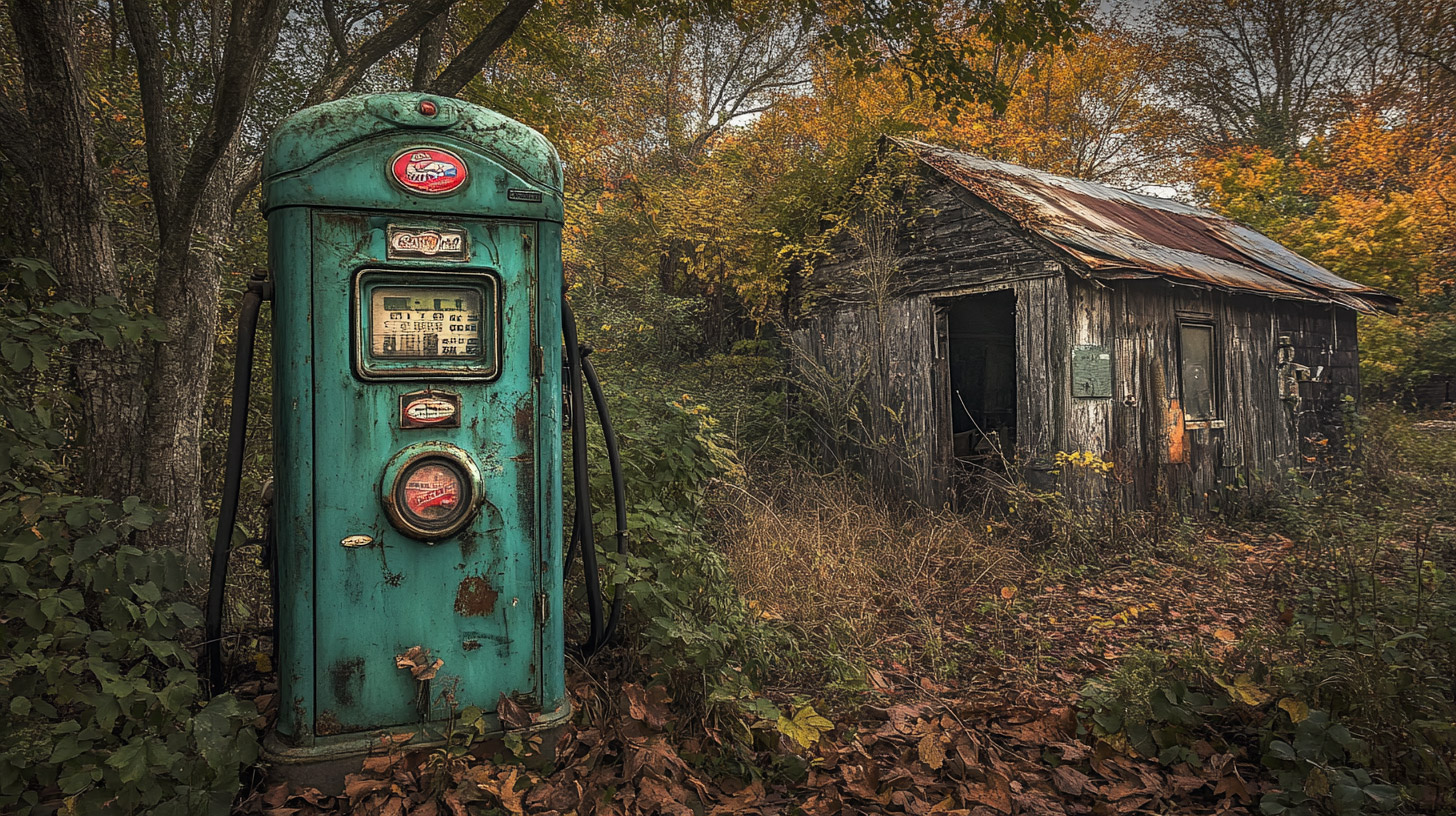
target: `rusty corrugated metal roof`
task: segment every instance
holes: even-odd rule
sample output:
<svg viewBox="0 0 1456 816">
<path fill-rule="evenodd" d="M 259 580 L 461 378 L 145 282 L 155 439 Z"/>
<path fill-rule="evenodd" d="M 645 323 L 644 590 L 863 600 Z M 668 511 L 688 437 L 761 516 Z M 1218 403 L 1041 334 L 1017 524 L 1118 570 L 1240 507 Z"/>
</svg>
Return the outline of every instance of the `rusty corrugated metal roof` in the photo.
<svg viewBox="0 0 1456 816">
<path fill-rule="evenodd" d="M 915 155 L 920 161 L 1082 262 L 1093 277 L 1112 278 L 1156 277 L 1283 298 L 1335 303 L 1363 312 L 1392 311 L 1399 299 L 1378 290 L 1343 279 L 1252 229 L 1206 209 L 988 159 L 915 140 L 889 136 L 891 141 Z"/>
</svg>

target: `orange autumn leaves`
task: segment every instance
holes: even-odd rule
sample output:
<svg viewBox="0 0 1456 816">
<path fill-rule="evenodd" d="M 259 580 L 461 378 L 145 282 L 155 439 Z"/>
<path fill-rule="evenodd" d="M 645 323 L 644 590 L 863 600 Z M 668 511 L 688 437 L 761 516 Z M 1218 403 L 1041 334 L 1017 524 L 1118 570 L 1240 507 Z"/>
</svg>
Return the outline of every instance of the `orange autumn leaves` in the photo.
<svg viewBox="0 0 1456 816">
<path fill-rule="evenodd" d="M 1456 367 L 1456 325 L 1450 302 L 1456 279 L 1456 149 L 1448 131 L 1414 121 L 1398 122 L 1365 110 L 1336 125 L 1330 133 L 1311 140 L 1295 155 L 1280 155 L 1265 148 L 1245 147 L 1215 151 L 1193 164 L 1197 185 L 1214 208 L 1247 223 L 1346 278 L 1394 293 L 1406 300 L 1399 315 L 1365 318 L 1361 323 L 1362 376 L 1376 388 L 1390 388 Z"/>
</svg>

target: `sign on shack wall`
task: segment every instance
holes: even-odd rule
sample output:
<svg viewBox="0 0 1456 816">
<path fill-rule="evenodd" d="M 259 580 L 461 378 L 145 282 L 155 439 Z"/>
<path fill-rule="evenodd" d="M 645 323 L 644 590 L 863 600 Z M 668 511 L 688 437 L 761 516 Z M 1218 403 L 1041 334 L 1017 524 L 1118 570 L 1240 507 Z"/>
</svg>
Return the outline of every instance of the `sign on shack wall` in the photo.
<svg viewBox="0 0 1456 816">
<path fill-rule="evenodd" d="M 1085 398 L 1110 398 L 1112 394 L 1112 370 L 1111 355 L 1107 346 L 1097 345 L 1075 345 L 1072 354 L 1072 392 L 1074 397 Z"/>
</svg>

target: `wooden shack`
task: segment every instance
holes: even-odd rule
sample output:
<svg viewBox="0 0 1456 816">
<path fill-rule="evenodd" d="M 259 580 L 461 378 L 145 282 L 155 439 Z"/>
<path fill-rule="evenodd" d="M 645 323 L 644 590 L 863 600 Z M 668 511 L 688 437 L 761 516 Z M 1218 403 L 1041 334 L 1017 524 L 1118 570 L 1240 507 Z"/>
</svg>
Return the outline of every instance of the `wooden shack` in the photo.
<svg viewBox="0 0 1456 816">
<path fill-rule="evenodd" d="M 1162 495 L 1195 512 L 1272 481 L 1338 448 L 1351 401 L 1358 396 L 1356 314 L 1394 309 L 1395 298 L 1335 275 L 1246 226 L 1194 206 L 990 160 L 918 141 L 886 137 L 878 163 L 897 156 L 912 182 L 898 187 L 900 215 L 888 224 L 843 231 L 813 275 L 793 338 L 804 395 L 828 454 L 868 474 L 874 483 L 924 504 L 938 507 L 984 476 L 1019 477 L 1046 488 L 1058 482 L 1067 454 L 1082 452 L 1114 465 L 1103 481 L 1139 507 Z"/>
</svg>

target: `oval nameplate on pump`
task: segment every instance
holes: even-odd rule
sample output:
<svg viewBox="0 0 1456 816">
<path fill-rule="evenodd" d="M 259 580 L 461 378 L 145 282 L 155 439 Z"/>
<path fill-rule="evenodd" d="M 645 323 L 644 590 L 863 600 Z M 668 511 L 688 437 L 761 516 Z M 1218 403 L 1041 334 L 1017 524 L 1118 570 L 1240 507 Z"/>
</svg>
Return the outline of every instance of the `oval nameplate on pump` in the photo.
<svg viewBox="0 0 1456 816">
<path fill-rule="evenodd" d="M 405 429 L 435 427 L 459 427 L 460 396 L 453 393 L 437 391 L 425 391 L 400 395 L 400 428 Z"/>
<path fill-rule="evenodd" d="M 465 161 L 451 151 L 430 147 L 415 147 L 397 154 L 391 162 L 391 174 L 395 181 L 409 191 L 426 195 L 443 195 L 457 191 L 464 185 L 469 175 Z"/>
</svg>

